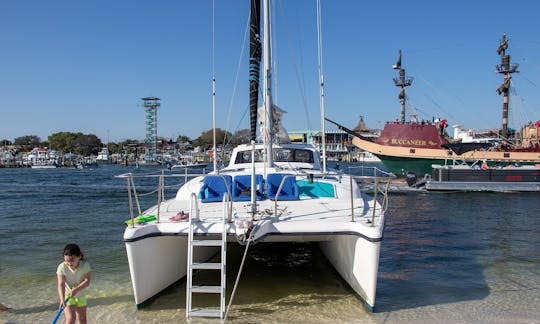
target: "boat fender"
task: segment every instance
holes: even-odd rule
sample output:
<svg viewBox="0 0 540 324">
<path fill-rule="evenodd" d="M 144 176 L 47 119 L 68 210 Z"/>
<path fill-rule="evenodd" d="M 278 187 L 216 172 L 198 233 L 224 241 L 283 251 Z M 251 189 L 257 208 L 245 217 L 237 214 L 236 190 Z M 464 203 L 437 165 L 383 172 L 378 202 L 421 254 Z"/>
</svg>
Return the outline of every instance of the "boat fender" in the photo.
<svg viewBox="0 0 540 324">
<path fill-rule="evenodd" d="M 413 186 L 417 181 L 416 173 L 414 172 L 407 172 L 406 177 L 406 181 L 409 187 Z"/>
</svg>

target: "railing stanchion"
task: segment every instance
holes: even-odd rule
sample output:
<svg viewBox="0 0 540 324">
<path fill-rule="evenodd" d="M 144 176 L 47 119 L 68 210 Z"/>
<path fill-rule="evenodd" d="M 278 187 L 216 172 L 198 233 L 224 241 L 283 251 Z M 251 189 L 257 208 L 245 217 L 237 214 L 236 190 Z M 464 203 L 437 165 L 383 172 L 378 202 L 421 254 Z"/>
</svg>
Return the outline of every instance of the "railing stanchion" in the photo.
<svg viewBox="0 0 540 324">
<path fill-rule="evenodd" d="M 353 185 L 353 177 L 351 176 L 349 176 L 350 180 L 350 191 L 351 209 L 351 222 L 354 222 L 354 202 Z"/>
<path fill-rule="evenodd" d="M 136 203 L 138 211 L 138 215 L 141 215 L 142 213 L 140 206 L 136 189 L 133 177 L 130 173 L 131 184 L 132 188 Z"/>
<path fill-rule="evenodd" d="M 375 220 L 376 209 L 377 203 L 377 197 L 379 189 L 378 186 L 378 177 L 375 177 L 374 189 L 373 206 L 373 210 L 371 224 L 372 227 L 375 226 L 374 220 Z M 382 209 L 382 206 L 381 207 Z"/>
<path fill-rule="evenodd" d="M 135 226 L 135 224 L 133 212 L 132 196 L 131 185 L 131 175 L 130 173 L 127 179 L 128 198 L 129 203 L 130 213 L 131 223 L 131 227 L 134 228 Z"/>
<path fill-rule="evenodd" d="M 286 179 L 291 177 L 295 177 L 295 175 L 289 174 L 283 177 L 278 188 L 274 201 L 274 211 L 275 219 L 276 223 L 278 221 L 277 204 L 278 198 L 282 189 L 283 186 Z"/>
<path fill-rule="evenodd" d="M 160 175 L 158 179 L 158 183 L 157 202 L 157 223 L 161 222 L 160 221 L 160 208 L 162 199 L 163 179 L 163 175 Z"/>
<path fill-rule="evenodd" d="M 197 197 L 195 193 L 191 193 L 190 198 L 190 202 L 189 206 L 190 216 L 191 220 L 199 220 L 199 213 L 198 202 Z"/>
</svg>

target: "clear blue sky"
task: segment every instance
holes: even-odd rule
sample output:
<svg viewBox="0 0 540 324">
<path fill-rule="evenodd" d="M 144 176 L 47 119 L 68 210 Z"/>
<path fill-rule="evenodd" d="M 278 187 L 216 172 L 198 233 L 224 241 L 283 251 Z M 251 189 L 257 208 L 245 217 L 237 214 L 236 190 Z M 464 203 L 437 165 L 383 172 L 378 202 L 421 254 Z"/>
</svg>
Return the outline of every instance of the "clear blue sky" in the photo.
<svg viewBox="0 0 540 324">
<path fill-rule="evenodd" d="M 96 134 L 103 142 L 127 139 L 143 139 L 145 135 L 144 113 L 140 98 L 147 96 L 160 96 L 162 105 L 158 112 L 158 135 L 174 138 L 180 134 L 195 138 L 212 127 L 212 0 L 161 0 L 157 1 L 97 0 L 23 0 L 0 2 L 0 110 L 1 114 L 0 139 L 11 139 L 26 135 L 37 135 L 44 140 L 53 133 L 66 131 Z M 324 73 L 325 72 L 326 116 L 353 128 L 362 114 L 370 127 L 382 127 L 384 122 L 399 117 L 398 90 L 391 79 L 398 74 L 393 68 L 399 48 L 403 50 L 403 66 L 414 81 L 407 93 L 420 118 L 442 117 L 467 127 L 480 129 L 500 127 L 502 99 L 495 91 L 503 79 L 494 71 L 499 59 L 496 50 L 503 32 L 508 34 L 513 62 L 519 63 L 521 73 L 514 75 L 510 122 L 519 124 L 540 118 L 540 1 L 469 1 L 334 1 L 322 0 Z M 285 127 L 289 131 L 320 127 L 317 64 L 315 0 L 282 1 L 276 2 L 277 48 L 277 103 L 289 113 L 285 117 Z M 249 0 L 216 0 L 215 71 L 217 82 L 217 126 L 230 131 L 248 127 L 247 116 L 243 118 L 248 105 L 247 44 L 241 56 L 249 9 Z"/>
</svg>

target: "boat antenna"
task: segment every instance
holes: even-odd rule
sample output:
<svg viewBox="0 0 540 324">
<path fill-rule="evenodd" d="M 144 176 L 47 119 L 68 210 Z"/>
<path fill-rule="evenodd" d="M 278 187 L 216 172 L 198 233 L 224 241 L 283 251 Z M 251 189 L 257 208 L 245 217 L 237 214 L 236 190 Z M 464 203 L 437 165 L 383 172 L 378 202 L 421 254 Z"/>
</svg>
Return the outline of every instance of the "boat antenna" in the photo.
<svg viewBox="0 0 540 324">
<path fill-rule="evenodd" d="M 326 144 L 325 121 L 325 109 L 324 86 L 324 79 L 322 57 L 322 46 L 321 9 L 321 5 L 320 0 L 317 0 L 317 25 L 318 47 L 318 61 L 320 85 L 320 100 L 321 122 L 321 137 L 323 170 L 323 174 L 326 173 Z"/>
<path fill-rule="evenodd" d="M 401 61 L 402 53 L 400 48 L 398 58 L 396 63 L 393 67 L 393 69 L 399 70 L 399 77 L 393 79 L 395 86 L 402 88 L 398 96 L 399 100 L 401 104 L 401 123 L 405 123 L 405 116 L 406 98 L 405 89 L 412 84 L 413 78 L 411 77 L 406 77 L 406 72 L 401 66 Z"/>
<path fill-rule="evenodd" d="M 215 1 L 213 0 L 212 3 L 212 98 L 213 128 L 213 152 L 212 156 L 213 162 L 213 169 L 217 174 L 217 159 L 216 136 L 216 89 L 215 66 Z"/>
<path fill-rule="evenodd" d="M 500 44 L 497 50 L 497 54 L 501 56 L 501 64 L 496 65 L 497 72 L 503 75 L 503 82 L 496 90 L 499 95 L 503 94 L 503 104 L 502 121 L 501 138 L 506 139 L 508 135 L 508 121 L 509 99 L 509 91 L 511 83 L 511 73 L 518 73 L 517 69 L 520 64 L 510 64 L 510 55 L 505 53 L 508 48 L 508 40 L 505 33 L 503 35 Z"/>
</svg>

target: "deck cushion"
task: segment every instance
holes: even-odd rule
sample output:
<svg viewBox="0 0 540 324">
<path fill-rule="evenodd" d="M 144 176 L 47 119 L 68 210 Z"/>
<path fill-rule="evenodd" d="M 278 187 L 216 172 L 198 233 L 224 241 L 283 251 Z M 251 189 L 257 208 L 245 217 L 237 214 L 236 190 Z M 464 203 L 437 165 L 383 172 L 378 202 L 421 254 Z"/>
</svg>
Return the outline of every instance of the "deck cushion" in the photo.
<svg viewBox="0 0 540 324">
<path fill-rule="evenodd" d="M 278 173 L 272 173 L 267 176 L 267 197 L 273 200 L 276 198 L 276 195 L 283 178 L 289 176 L 285 179 L 277 200 L 299 200 L 299 188 L 296 182 L 294 175 Z"/>
<path fill-rule="evenodd" d="M 297 182 L 299 187 L 300 197 L 322 198 L 323 197 L 335 197 L 335 190 L 333 185 L 329 183 L 321 182 L 310 182 L 306 180 L 301 180 Z"/>
<path fill-rule="evenodd" d="M 229 175 L 206 175 L 203 180 L 203 184 L 199 192 L 200 197 L 202 202 L 213 202 L 222 201 L 225 193 L 231 194 L 231 189 L 232 177 Z"/>
<path fill-rule="evenodd" d="M 232 196 L 234 201 L 249 201 L 251 198 L 251 175 L 239 175 L 234 177 L 232 188 Z M 259 174 L 255 174 L 256 195 L 256 199 L 259 200 L 263 199 L 264 177 Z"/>
</svg>

